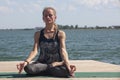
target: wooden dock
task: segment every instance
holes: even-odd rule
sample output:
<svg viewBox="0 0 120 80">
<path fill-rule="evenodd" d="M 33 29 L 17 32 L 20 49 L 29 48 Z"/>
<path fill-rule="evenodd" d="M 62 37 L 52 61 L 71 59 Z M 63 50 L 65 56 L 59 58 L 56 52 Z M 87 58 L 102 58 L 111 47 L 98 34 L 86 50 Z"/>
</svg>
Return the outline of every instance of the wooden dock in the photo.
<svg viewBox="0 0 120 80">
<path fill-rule="evenodd" d="M 0 64 L 0 80 L 120 80 L 120 65 L 116 65 L 102 62 L 91 60 L 71 60 L 70 63 L 76 65 L 77 70 L 76 70 L 75 74 L 75 78 L 63 78 L 47 77 L 25 77 L 25 72 L 24 71 L 21 75 L 19 74 L 18 73 L 18 69 L 17 71 L 16 64 L 21 62 L 19 61 L 1 61 Z M 22 77 L 23 75 L 24 77 Z"/>
</svg>

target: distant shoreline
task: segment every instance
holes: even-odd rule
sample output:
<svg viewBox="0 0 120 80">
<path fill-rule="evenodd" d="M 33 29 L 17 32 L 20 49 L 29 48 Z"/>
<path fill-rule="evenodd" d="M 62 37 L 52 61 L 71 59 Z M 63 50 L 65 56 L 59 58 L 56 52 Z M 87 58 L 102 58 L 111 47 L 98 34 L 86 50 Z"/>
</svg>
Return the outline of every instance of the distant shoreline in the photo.
<svg viewBox="0 0 120 80">
<path fill-rule="evenodd" d="M 60 28 L 58 29 L 67 30 L 78 30 L 82 29 L 87 30 L 98 30 L 96 29 L 100 30 L 104 30 L 102 29 L 107 30 L 111 30 L 112 29 L 119 30 L 120 28 L 76 28 L 78 29 L 71 28 L 73 29 L 69 28 L 65 29 Z M 32 28 L 28 29 L 30 28 L 26 29 L 0 29 L 1 31 L 4 30 L 2 31 L 7 30 L 12 30 L 10 31 L 15 30 L 27 30 L 25 31 L 30 30 L 41 30 L 43 28 L 39 29 L 35 29 L 35 28 L 30 29 Z"/>
<path fill-rule="evenodd" d="M 62 30 L 67 29 L 72 30 L 70 29 L 74 30 L 72 29 L 76 30 L 81 29 L 120 29 L 120 26 L 111 26 L 107 27 L 103 26 L 89 27 L 86 26 L 82 27 L 78 27 L 78 25 L 75 26 L 71 25 L 72 26 L 64 25 L 58 25 L 59 30 L 60 29 L 64 29 Z M 33 28 L 28 28 L 14 29 L 0 29 L 1 30 L 40 30 L 44 28 L 45 27 L 37 27 Z"/>
</svg>

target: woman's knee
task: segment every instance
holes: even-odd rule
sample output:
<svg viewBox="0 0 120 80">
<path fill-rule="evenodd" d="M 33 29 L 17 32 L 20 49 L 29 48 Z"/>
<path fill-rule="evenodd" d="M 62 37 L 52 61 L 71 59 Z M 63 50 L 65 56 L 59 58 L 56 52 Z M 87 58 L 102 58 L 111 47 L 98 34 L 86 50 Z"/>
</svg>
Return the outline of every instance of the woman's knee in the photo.
<svg viewBox="0 0 120 80">
<path fill-rule="evenodd" d="M 24 71 L 28 74 L 35 74 L 36 73 L 33 66 L 30 64 L 28 66 L 27 64 L 24 68 Z"/>
<path fill-rule="evenodd" d="M 50 71 L 51 75 L 57 77 L 69 77 L 70 75 L 69 76 L 69 71 L 64 67 L 54 67 L 56 68 L 51 68 Z"/>
</svg>

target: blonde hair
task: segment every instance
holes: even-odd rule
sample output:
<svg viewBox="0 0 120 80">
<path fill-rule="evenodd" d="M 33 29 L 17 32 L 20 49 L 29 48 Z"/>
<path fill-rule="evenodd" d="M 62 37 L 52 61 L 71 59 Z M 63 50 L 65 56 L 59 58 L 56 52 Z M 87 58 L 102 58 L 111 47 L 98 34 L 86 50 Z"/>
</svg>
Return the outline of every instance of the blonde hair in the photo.
<svg viewBox="0 0 120 80">
<path fill-rule="evenodd" d="M 56 15 L 56 10 L 52 7 L 46 7 L 43 9 L 43 13 L 42 13 L 44 16 L 44 12 L 49 9 L 53 10 L 54 12 L 55 17 Z"/>
<path fill-rule="evenodd" d="M 53 10 L 55 17 L 56 15 L 56 10 L 52 7 L 45 7 L 43 10 L 42 15 L 44 16 L 45 11 L 49 9 Z M 58 29 L 58 27 L 56 23 L 54 23 L 55 29 L 56 32 Z"/>
</svg>

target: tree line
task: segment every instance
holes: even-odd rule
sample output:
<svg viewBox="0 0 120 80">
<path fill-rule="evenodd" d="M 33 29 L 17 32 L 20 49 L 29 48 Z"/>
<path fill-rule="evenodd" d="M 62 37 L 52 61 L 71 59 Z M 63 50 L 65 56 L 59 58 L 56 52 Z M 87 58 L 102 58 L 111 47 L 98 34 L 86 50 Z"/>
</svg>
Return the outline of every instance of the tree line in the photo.
<svg viewBox="0 0 120 80">
<path fill-rule="evenodd" d="M 58 24 L 59 29 L 120 29 L 120 26 L 101 26 L 89 27 L 86 25 L 84 27 L 80 27 L 77 25 L 73 26 L 75 25 L 60 25 Z"/>
</svg>

